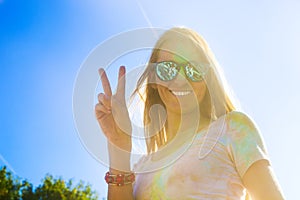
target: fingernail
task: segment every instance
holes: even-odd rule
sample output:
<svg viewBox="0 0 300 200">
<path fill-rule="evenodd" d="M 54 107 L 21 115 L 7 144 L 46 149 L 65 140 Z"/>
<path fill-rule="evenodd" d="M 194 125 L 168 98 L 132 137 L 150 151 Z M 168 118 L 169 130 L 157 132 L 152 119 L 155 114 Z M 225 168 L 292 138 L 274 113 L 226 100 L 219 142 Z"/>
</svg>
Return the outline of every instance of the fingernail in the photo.
<svg viewBox="0 0 300 200">
<path fill-rule="evenodd" d="M 123 64 L 121 67 L 120 65 L 120 70 L 124 70 L 125 72 L 125 66 Z"/>
<path fill-rule="evenodd" d="M 99 68 L 98 71 L 99 74 L 101 75 L 104 71 L 104 69 L 103 68 Z"/>
</svg>

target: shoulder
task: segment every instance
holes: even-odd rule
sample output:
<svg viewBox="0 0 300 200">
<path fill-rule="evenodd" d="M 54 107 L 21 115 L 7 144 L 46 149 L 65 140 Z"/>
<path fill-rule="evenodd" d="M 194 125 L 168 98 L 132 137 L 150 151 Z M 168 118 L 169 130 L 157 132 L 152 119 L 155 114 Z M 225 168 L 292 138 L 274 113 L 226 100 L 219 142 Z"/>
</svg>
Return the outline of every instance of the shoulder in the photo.
<svg viewBox="0 0 300 200">
<path fill-rule="evenodd" d="M 226 120 L 227 130 L 243 130 L 248 129 L 250 132 L 250 130 L 254 130 L 258 131 L 257 126 L 254 121 L 250 116 L 243 112 L 237 111 L 232 111 L 226 115 Z"/>
<path fill-rule="evenodd" d="M 254 163 L 259 160 L 264 159 L 268 160 L 268 155 L 264 140 L 259 130 L 252 119 L 245 113 L 235 111 L 230 113 L 226 117 L 226 127 L 225 138 L 227 149 L 231 159 L 235 164 L 237 170 L 241 177 L 243 176 L 250 166 Z"/>
<path fill-rule="evenodd" d="M 243 112 L 238 111 L 234 111 L 232 112 L 231 112 L 226 115 L 225 136 L 226 137 L 228 142 L 230 143 L 235 142 L 233 143 L 245 141 L 244 142 L 256 141 L 263 144 L 262 139 L 263 141 L 260 131 L 258 127 L 254 121 L 250 116 Z"/>
</svg>

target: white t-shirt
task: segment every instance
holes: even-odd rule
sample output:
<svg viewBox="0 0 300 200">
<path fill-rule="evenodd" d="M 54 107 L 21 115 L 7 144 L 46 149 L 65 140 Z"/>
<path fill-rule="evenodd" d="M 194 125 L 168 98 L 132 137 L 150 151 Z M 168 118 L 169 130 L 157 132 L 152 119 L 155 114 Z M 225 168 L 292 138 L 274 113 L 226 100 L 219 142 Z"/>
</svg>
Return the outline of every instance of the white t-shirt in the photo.
<svg viewBox="0 0 300 200">
<path fill-rule="evenodd" d="M 238 200 L 245 199 L 246 194 L 246 190 L 242 182 L 242 177 L 250 166 L 257 161 L 263 159 L 268 159 L 267 152 L 262 138 L 257 128 L 251 119 L 243 113 L 234 111 L 224 116 L 213 122 L 208 131 L 204 130 L 197 134 L 192 143 L 184 153 L 175 161 L 169 165 L 158 170 L 146 173 L 140 173 L 136 174 L 136 180 L 134 184 L 134 196 L 136 200 L 164 200 L 171 199 L 173 200 L 180 199 L 227 200 Z M 143 171 L 150 166 L 155 166 L 158 161 L 152 159 L 152 154 L 143 158 L 135 167 L 134 171 Z"/>
</svg>

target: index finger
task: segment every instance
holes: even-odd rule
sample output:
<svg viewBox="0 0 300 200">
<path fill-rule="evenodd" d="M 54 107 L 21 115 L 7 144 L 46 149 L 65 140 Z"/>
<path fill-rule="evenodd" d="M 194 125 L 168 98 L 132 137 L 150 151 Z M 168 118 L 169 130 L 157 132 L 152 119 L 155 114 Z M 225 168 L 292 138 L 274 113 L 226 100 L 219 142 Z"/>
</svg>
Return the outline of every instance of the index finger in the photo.
<svg viewBox="0 0 300 200">
<path fill-rule="evenodd" d="M 107 76 L 106 73 L 103 68 L 100 68 L 99 71 L 100 76 L 103 88 L 105 94 L 109 96 L 112 96 L 112 93 L 110 84 Z"/>
</svg>

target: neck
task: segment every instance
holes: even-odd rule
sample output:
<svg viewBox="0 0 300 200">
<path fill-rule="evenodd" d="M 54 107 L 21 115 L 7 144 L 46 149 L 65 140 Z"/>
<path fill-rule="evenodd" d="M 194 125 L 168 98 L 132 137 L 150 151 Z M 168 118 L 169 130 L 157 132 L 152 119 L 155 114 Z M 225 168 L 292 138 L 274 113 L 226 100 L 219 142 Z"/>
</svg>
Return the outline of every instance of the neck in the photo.
<svg viewBox="0 0 300 200">
<path fill-rule="evenodd" d="M 187 130 L 194 130 L 196 133 L 204 129 L 209 125 L 210 119 L 207 118 L 202 116 L 199 111 L 194 111 L 187 113 L 181 114 L 183 113 L 175 113 L 171 111 L 167 110 L 167 115 L 168 119 L 167 124 L 167 133 L 169 138 L 171 139 L 178 133 L 179 133 L 183 132 Z"/>
</svg>

